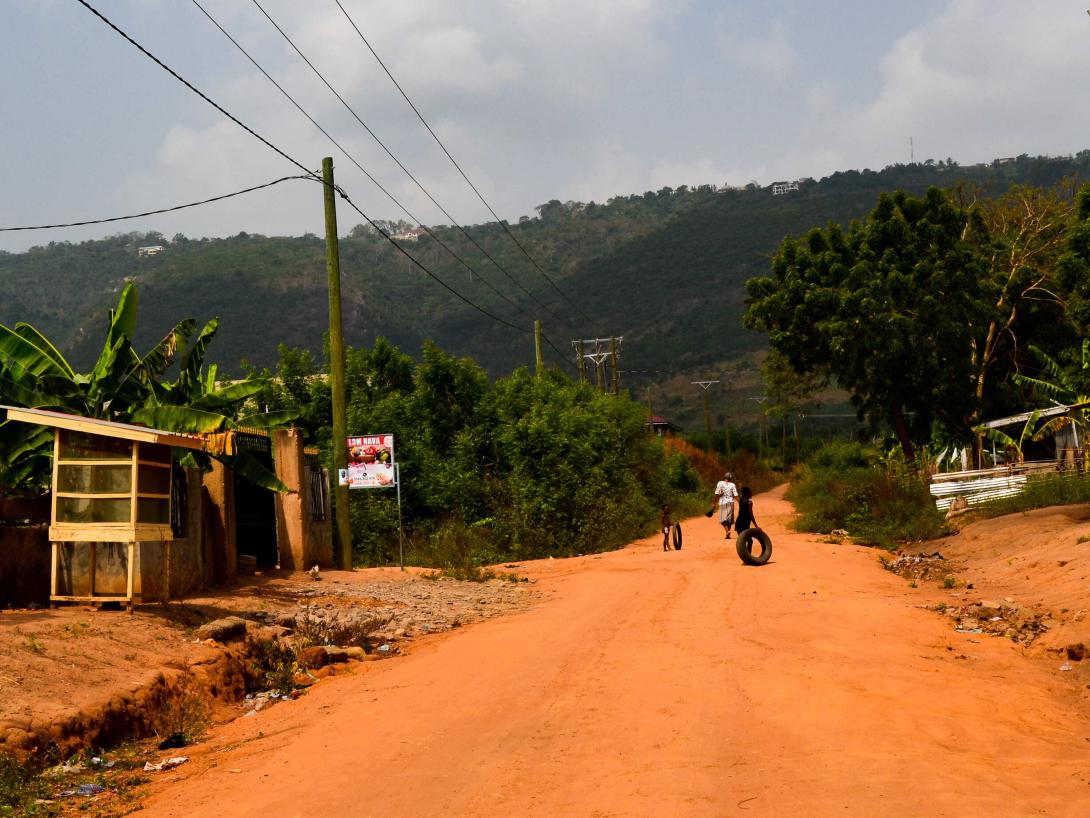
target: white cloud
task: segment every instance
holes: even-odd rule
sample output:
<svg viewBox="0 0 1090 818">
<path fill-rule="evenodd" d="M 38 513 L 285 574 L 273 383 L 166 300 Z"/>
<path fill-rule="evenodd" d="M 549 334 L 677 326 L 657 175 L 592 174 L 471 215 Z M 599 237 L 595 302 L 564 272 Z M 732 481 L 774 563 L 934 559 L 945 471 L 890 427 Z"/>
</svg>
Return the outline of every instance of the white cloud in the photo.
<svg viewBox="0 0 1090 818">
<path fill-rule="evenodd" d="M 783 82 L 789 78 L 798 63 L 798 53 L 791 43 L 787 29 L 782 20 L 773 20 L 766 31 L 762 33 L 745 30 L 736 16 L 723 12 L 716 20 L 715 27 L 717 44 L 725 57 L 745 67 L 754 70 L 760 77 L 777 82 Z"/>
<path fill-rule="evenodd" d="M 909 135 L 915 137 L 917 159 L 954 157 L 964 161 L 985 161 L 995 157 L 1023 153 L 1064 153 L 1086 147 L 1090 126 L 1090 105 L 1072 105 L 1072 89 L 1090 75 L 1090 31 L 1082 4 L 1038 0 L 951 0 L 943 11 L 921 27 L 902 36 L 881 62 L 882 90 L 868 102 L 830 114 L 827 95 L 815 91 L 815 115 L 806 134 L 812 144 L 837 146 L 836 156 L 850 167 L 880 167 L 894 161 L 906 161 Z"/>
</svg>

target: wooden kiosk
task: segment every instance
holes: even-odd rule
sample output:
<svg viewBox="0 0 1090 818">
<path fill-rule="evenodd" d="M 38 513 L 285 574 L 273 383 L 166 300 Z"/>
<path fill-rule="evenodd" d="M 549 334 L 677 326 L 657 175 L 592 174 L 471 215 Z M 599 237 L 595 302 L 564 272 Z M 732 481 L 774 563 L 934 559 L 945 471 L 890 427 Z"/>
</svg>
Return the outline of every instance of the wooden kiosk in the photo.
<svg viewBox="0 0 1090 818">
<path fill-rule="evenodd" d="M 166 569 L 161 598 L 169 599 L 169 551 L 172 540 L 171 511 L 172 447 L 203 449 L 203 438 L 103 420 L 91 419 L 50 411 L 7 407 L 7 419 L 50 427 L 55 429 L 50 539 L 52 549 L 50 601 L 53 606 L 62 601 L 97 603 L 125 602 L 131 613 L 134 598 L 142 595 L 135 582 L 138 543 L 163 543 Z M 117 587 L 101 593 L 96 586 L 96 572 L 104 552 L 124 558 L 126 577 L 124 594 Z M 62 560 L 67 565 L 68 587 L 60 588 Z M 78 576 L 86 559 L 86 577 Z"/>
</svg>

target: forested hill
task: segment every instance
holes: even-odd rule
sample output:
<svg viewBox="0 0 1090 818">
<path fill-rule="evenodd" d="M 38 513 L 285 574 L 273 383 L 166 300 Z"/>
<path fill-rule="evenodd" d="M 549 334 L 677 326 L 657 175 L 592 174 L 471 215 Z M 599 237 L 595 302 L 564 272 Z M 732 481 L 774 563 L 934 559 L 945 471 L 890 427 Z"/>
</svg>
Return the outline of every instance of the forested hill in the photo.
<svg viewBox="0 0 1090 818">
<path fill-rule="evenodd" d="M 530 295 L 518 287 L 455 228 L 431 228 L 476 271 L 472 274 L 427 235 L 405 246 L 436 275 L 473 302 L 529 332 L 534 318 L 542 319 L 547 337 L 571 360 L 571 339 L 623 335 L 624 383 L 635 388 L 674 381 L 677 393 L 695 376 L 724 378 L 733 382 L 732 399 L 740 406 L 748 388 L 757 389 L 752 360 L 765 341 L 741 327 L 745 280 L 767 271 L 769 259 L 785 235 L 866 216 L 881 191 L 899 188 L 918 193 L 933 185 L 949 188 L 965 183 L 996 194 L 1017 183 L 1051 186 L 1069 178 L 1090 179 L 1090 150 L 1069 159 L 1028 157 L 971 167 L 931 163 L 893 166 L 879 172 L 840 172 L 821 180 L 801 180 L 798 189 L 781 196 L 759 186 L 718 191 L 712 185 L 616 197 L 605 204 L 547 203 L 509 228 L 568 298 L 561 297 L 496 223 L 466 229 Z M 139 348 L 152 344 L 182 317 L 223 320 L 209 357 L 234 372 L 243 358 L 260 365 L 274 364 L 278 343 L 320 351 L 327 322 L 324 241 L 314 236 L 287 238 L 241 234 L 227 239 L 165 239 L 159 234 L 126 234 L 72 245 L 59 240 L 18 254 L 0 253 L 0 324 L 27 320 L 57 342 L 76 364 L 89 367 L 102 342 L 107 313 L 127 278 L 137 281 L 140 298 Z M 428 337 L 450 352 L 474 357 L 495 375 L 532 362 L 532 339 L 486 317 L 438 285 L 371 230 L 357 226 L 341 244 L 346 343 L 359 347 L 383 335 L 414 355 Z M 676 413 L 695 396 L 678 394 L 656 405 Z M 139 246 L 163 244 L 160 255 L 140 256 Z M 546 347 L 549 362 L 560 363 L 557 353 Z"/>
</svg>

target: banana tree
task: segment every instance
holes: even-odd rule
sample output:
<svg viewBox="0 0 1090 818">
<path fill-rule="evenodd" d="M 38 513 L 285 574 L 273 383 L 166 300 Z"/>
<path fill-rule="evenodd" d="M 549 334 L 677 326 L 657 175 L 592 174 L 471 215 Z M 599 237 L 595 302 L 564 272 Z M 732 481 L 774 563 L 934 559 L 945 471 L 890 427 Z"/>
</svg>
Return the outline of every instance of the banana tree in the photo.
<svg viewBox="0 0 1090 818">
<path fill-rule="evenodd" d="M 1081 348 L 1081 360 L 1075 373 L 1066 370 L 1054 359 L 1038 347 L 1030 346 L 1030 350 L 1041 366 L 1042 375 L 1052 379 L 1034 378 L 1018 374 L 1011 377 L 1019 385 L 1028 387 L 1032 392 L 1060 406 L 1074 407 L 1069 414 L 1054 418 L 1048 422 L 1046 431 L 1055 431 L 1073 423 L 1076 431 L 1076 440 L 1086 440 L 1087 414 L 1084 404 L 1090 403 L 1090 357 L 1090 339 L 1084 339 Z"/>
<path fill-rule="evenodd" d="M 1040 441 L 1055 428 L 1055 419 L 1041 421 L 1040 410 L 1034 410 L 1026 421 L 1017 438 L 1015 438 L 999 429 L 980 426 L 975 427 L 973 431 L 982 436 L 1002 445 L 1007 449 L 1015 452 L 1018 463 L 1024 462 L 1023 450 L 1026 443 L 1032 441 Z"/>
<path fill-rule="evenodd" d="M 66 412 L 88 417 L 144 424 L 169 431 L 195 433 L 222 432 L 242 427 L 268 429 L 287 425 L 295 418 L 291 412 L 239 416 L 247 399 L 267 385 L 265 381 L 253 380 L 217 387 L 215 366 L 204 372 L 204 355 L 218 328 L 218 320 L 209 321 L 190 345 L 196 323 L 192 318 L 179 322 L 146 355 L 138 355 L 131 343 L 136 324 L 138 300 L 135 288 L 130 283 L 121 294 L 117 308 L 111 311 L 106 340 L 92 371 L 78 375 L 53 344 L 30 324 L 18 323 L 12 329 L 0 324 L 0 403 Z M 42 428 L 4 421 L 0 425 L 0 490 L 35 493 L 44 489 L 48 479 L 51 452 L 49 431 Z M 261 486 L 283 492 L 286 488 L 271 472 L 247 454 L 215 456 Z M 172 384 L 161 381 L 177 359 L 179 363 L 179 375 Z"/>
</svg>

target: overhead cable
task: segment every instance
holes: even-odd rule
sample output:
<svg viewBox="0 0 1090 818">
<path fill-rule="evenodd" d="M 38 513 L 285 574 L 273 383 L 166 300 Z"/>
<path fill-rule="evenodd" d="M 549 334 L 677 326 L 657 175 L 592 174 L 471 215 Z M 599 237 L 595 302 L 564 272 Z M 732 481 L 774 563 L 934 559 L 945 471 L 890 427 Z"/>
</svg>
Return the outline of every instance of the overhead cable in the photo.
<svg viewBox="0 0 1090 818">
<path fill-rule="evenodd" d="M 305 174 L 320 179 L 320 175 L 309 169 L 246 125 L 239 120 L 152 54 L 85 0 L 76 0 L 137 49 L 188 88 L 208 103 L 275 152 L 302 170 Z"/>
<path fill-rule="evenodd" d="M 432 137 L 469 186 L 518 248 L 549 283 L 567 302 L 589 320 L 585 312 L 563 292 L 514 235 L 485 198 L 478 188 L 470 179 L 423 116 L 371 45 L 358 26 L 339 0 L 334 0 L 359 37 Z"/>
<path fill-rule="evenodd" d="M 324 180 L 315 172 L 311 170 L 250 128 L 152 54 L 85 0 L 76 0 L 133 46 L 193 92 L 279 155 L 301 169 L 308 176 L 324 184 Z M 351 200 L 340 186 L 333 185 L 344 200 L 414 265 L 462 301 L 487 317 L 521 333 L 528 334 L 532 331 L 513 324 L 497 316 L 464 296 L 433 273 L 378 225 Z"/>
<path fill-rule="evenodd" d="M 465 229 L 428 190 L 367 124 L 354 109 L 305 55 L 292 39 L 264 8 L 258 0 L 252 0 L 253 3 L 298 55 L 383 150 L 424 194 L 462 234 L 469 241 L 517 287 L 539 306 L 560 323 L 570 326 L 569 322 L 552 310 L 532 293 L 515 278 L 476 240 Z"/>
<path fill-rule="evenodd" d="M 212 23 L 292 104 L 301 113 L 355 165 L 369 180 L 413 221 L 421 225 L 426 232 L 449 254 L 472 274 L 476 273 L 484 285 L 509 304 L 517 311 L 530 316 L 523 308 L 491 284 L 480 272 L 476 270 L 440 237 L 424 224 L 400 201 L 355 159 L 353 155 L 304 109 L 297 100 L 260 65 L 256 60 L 218 21 L 198 0 L 190 0 Z"/>
<path fill-rule="evenodd" d="M 28 226 L 6 227 L 0 227 L 0 232 L 63 228 L 100 224 L 139 218 L 172 212 L 216 202 L 277 185 L 285 181 L 298 180 L 321 181 L 310 175 L 304 176 L 299 175 L 284 177 L 259 185 L 195 202 L 129 215 L 64 223 Z"/>
</svg>

